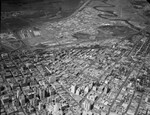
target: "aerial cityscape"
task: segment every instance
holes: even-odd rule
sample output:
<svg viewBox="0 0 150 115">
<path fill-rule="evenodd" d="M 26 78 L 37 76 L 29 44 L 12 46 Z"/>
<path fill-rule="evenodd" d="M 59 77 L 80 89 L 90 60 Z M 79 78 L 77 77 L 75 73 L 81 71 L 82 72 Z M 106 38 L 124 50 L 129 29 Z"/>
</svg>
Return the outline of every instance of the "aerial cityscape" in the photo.
<svg viewBox="0 0 150 115">
<path fill-rule="evenodd" d="M 145 0 L 78 0 L 70 4 L 69 0 L 47 0 L 40 0 L 37 2 L 33 1 L 31 6 L 25 3 L 18 8 L 8 7 L 8 4 L 4 3 L 1 14 L 0 53 L 0 115 L 150 115 L 150 4 Z M 35 3 L 39 7 L 30 9 Z"/>
</svg>

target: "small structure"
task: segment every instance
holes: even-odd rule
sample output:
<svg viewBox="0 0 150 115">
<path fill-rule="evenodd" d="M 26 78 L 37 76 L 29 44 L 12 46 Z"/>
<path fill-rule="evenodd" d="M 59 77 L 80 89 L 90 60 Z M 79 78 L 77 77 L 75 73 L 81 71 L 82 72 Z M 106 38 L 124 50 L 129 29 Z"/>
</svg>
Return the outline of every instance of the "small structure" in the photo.
<svg viewBox="0 0 150 115">
<path fill-rule="evenodd" d="M 33 27 L 33 33 L 35 37 L 38 36 L 42 35 L 41 34 L 41 32 L 39 28 L 35 27 Z"/>
</svg>

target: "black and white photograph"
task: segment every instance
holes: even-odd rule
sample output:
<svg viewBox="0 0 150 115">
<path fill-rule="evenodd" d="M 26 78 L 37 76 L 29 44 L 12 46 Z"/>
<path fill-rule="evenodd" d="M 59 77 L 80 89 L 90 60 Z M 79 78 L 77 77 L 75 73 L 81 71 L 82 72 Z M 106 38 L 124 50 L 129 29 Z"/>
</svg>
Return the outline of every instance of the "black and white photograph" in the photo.
<svg viewBox="0 0 150 115">
<path fill-rule="evenodd" d="M 150 2 L 147 0 L 1 0 L 1 14 L 0 49 L 0 115 L 150 115 Z"/>
</svg>

